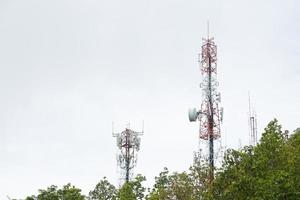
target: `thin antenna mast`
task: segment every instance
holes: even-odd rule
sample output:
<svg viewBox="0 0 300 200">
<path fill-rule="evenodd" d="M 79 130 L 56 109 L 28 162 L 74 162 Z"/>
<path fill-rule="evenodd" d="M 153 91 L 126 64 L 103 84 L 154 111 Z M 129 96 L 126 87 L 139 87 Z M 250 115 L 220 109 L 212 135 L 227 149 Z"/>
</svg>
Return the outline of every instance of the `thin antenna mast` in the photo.
<svg viewBox="0 0 300 200">
<path fill-rule="evenodd" d="M 250 92 L 248 92 L 248 96 L 249 112 L 249 116 L 248 120 L 249 126 L 249 145 L 256 146 L 257 142 L 257 117 L 255 112 L 253 108 L 251 107 Z"/>
<path fill-rule="evenodd" d="M 207 20 L 207 37 L 209 40 L 209 20 Z"/>
</svg>

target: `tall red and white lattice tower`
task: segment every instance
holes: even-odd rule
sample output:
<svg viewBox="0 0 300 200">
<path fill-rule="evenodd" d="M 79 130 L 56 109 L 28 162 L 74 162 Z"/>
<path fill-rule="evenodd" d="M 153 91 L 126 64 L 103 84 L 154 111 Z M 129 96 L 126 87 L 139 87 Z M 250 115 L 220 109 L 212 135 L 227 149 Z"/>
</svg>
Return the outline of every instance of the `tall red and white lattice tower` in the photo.
<svg viewBox="0 0 300 200">
<path fill-rule="evenodd" d="M 202 78 L 200 86 L 202 90 L 202 100 L 200 110 L 198 110 L 195 108 L 189 110 L 189 117 L 190 121 L 195 121 L 198 119 L 200 122 L 199 135 L 199 139 L 203 140 L 208 142 L 208 158 L 210 170 L 209 176 L 209 180 L 212 181 L 214 177 L 214 171 L 215 167 L 214 162 L 215 158 L 214 157 L 214 140 L 221 138 L 221 131 L 220 126 L 222 121 L 223 115 L 223 109 L 219 106 L 221 99 L 220 93 L 218 92 L 217 69 L 217 47 L 214 41 L 214 38 L 210 38 L 208 34 L 208 38 L 203 38 L 203 43 L 201 48 L 202 52 L 201 52 L 199 60 Z"/>
</svg>

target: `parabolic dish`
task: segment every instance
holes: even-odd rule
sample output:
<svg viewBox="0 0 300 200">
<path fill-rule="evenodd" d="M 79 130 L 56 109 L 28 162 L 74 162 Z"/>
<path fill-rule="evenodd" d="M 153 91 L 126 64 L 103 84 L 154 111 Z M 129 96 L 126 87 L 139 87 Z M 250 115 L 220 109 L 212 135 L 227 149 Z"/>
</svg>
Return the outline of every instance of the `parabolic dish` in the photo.
<svg viewBox="0 0 300 200">
<path fill-rule="evenodd" d="M 198 113 L 196 108 L 190 108 L 189 111 L 188 116 L 189 114 L 189 121 L 192 122 L 196 121 L 198 116 Z"/>
</svg>

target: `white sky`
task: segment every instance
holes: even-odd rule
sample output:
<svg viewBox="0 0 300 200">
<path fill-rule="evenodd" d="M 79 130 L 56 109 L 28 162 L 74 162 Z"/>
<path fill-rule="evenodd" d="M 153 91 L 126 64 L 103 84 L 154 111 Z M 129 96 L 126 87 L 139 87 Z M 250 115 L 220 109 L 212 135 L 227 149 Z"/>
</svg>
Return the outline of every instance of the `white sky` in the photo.
<svg viewBox="0 0 300 200">
<path fill-rule="evenodd" d="M 104 175 L 113 183 L 117 183 L 115 138 L 111 138 L 111 121 L 117 122 L 125 127 L 129 121 L 133 129 L 140 129 L 143 119 L 145 123 L 145 133 L 143 137 L 136 172 L 147 176 L 150 185 L 155 177 L 166 165 L 172 171 L 186 170 L 192 162 L 193 151 L 197 150 L 198 142 L 198 123 L 190 124 L 186 113 L 189 107 L 200 107 L 201 93 L 199 86 L 201 78 L 197 60 L 202 38 L 206 35 L 206 20 L 210 20 L 210 33 L 215 37 L 218 47 L 218 75 L 223 106 L 225 107 L 223 141 L 229 147 L 238 148 L 240 138 L 243 145 L 248 143 L 248 126 L 247 122 L 248 102 L 248 91 L 250 91 L 258 117 L 259 135 L 268 122 L 276 116 L 286 129 L 293 130 L 300 126 L 300 69 L 299 65 L 300 41 L 300 2 L 295 0 L 277 1 L 241 0 L 217 1 L 137 0 L 133 1 L 113 0 L 108 1 L 94 0 L 54 0 L 50 1 L 32 0 L 0 0 L 0 199 L 5 199 L 7 195 L 18 198 L 37 193 L 38 189 L 54 184 L 60 186 L 69 182 L 79 187 L 86 195 Z"/>
</svg>

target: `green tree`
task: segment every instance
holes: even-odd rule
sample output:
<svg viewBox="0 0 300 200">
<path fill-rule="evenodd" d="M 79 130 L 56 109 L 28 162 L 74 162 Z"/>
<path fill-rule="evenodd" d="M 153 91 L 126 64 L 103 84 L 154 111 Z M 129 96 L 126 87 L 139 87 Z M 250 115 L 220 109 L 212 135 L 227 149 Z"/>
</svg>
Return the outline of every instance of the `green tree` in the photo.
<svg viewBox="0 0 300 200">
<path fill-rule="evenodd" d="M 176 173 L 169 174 L 169 172 L 167 168 L 165 168 L 163 172 L 160 173 L 158 177 L 155 178 L 156 183 L 155 181 L 154 187 L 146 199 L 151 200 L 167 200 L 171 199 L 186 200 L 192 200 L 197 198 L 194 198 L 194 187 L 192 178 L 189 174 L 185 172 L 179 173 L 174 172 Z"/>
<path fill-rule="evenodd" d="M 120 188 L 119 193 L 119 200 L 135 200 L 137 199 L 135 194 L 134 191 L 134 187 L 132 182 L 127 182 L 129 183 L 124 183 L 122 187 Z"/>
<path fill-rule="evenodd" d="M 142 185 L 142 182 L 146 181 L 146 177 L 139 174 L 135 177 L 135 179 L 130 183 L 132 183 L 133 191 L 135 195 L 137 200 L 141 200 L 144 199 L 145 195 L 146 188 Z"/>
<path fill-rule="evenodd" d="M 63 185 L 62 189 L 58 189 L 58 187 L 54 185 L 51 186 L 44 190 L 45 189 L 40 189 L 39 192 L 40 193 L 36 196 L 31 196 L 26 198 L 26 200 L 83 200 L 85 199 L 84 195 L 81 194 L 81 190 L 70 184 L 68 184 L 64 186 Z"/>
<path fill-rule="evenodd" d="M 84 200 L 85 198 L 85 196 L 81 194 L 81 189 L 79 189 L 74 186 L 73 187 L 70 183 L 64 186 L 63 187 L 63 188 L 58 190 L 57 192 L 59 196 L 59 199 L 64 200 Z"/>
<path fill-rule="evenodd" d="M 145 177 L 139 174 L 135 177 L 135 179 L 131 181 L 124 184 L 123 185 L 119 190 L 119 199 L 122 200 L 140 200 L 144 199 L 145 195 L 146 188 L 142 185 L 142 181 L 143 183 L 146 179 Z"/>
<path fill-rule="evenodd" d="M 281 130 L 281 126 L 276 119 L 271 121 L 265 129 L 259 144 L 255 147 L 247 146 L 238 151 L 232 149 L 228 150 L 224 158 L 223 164 L 214 181 L 210 191 L 209 199 L 224 200 L 230 199 L 247 200 L 276 199 L 280 200 L 289 199 L 300 199 L 299 192 L 299 159 L 300 155 L 299 146 L 299 133 L 295 133 L 292 138 L 288 138 L 286 133 Z"/>
<path fill-rule="evenodd" d="M 105 177 L 96 185 L 95 189 L 89 192 L 89 199 L 92 200 L 116 200 L 117 198 L 117 190 L 114 185 L 112 185 Z"/>
<path fill-rule="evenodd" d="M 193 193 L 194 189 L 191 178 L 188 173 L 184 172 L 180 173 L 174 173 L 169 177 L 170 181 L 170 189 L 171 189 L 169 193 L 171 194 L 171 198 L 173 199 L 184 200 L 193 200 L 194 198 Z"/>
<path fill-rule="evenodd" d="M 53 185 L 51 186 L 44 190 L 45 189 L 40 189 L 39 192 L 38 196 L 37 194 L 37 199 L 40 200 L 60 200 L 59 197 L 58 193 L 57 186 Z"/>
<path fill-rule="evenodd" d="M 300 150 L 300 128 L 299 128 L 293 132 L 295 133 L 288 139 L 286 147 L 285 145 L 285 150 L 287 153 L 286 157 L 287 159 L 286 165 L 286 169 L 288 173 L 289 184 L 290 190 L 287 192 L 290 199 L 296 199 L 297 196 L 300 200 Z"/>
<path fill-rule="evenodd" d="M 25 197 L 27 198 L 24 200 L 35 200 L 37 199 L 33 196 L 29 197 Z"/>
<path fill-rule="evenodd" d="M 170 199 L 170 186 L 169 171 L 167 168 L 163 168 L 165 169 L 160 173 L 158 177 L 155 177 L 155 183 L 152 190 L 149 195 L 147 195 L 146 199 L 149 200 L 163 200 Z"/>
<path fill-rule="evenodd" d="M 203 158 L 201 154 L 199 153 L 194 155 L 194 162 L 192 166 L 190 167 L 189 171 L 189 175 L 190 177 L 193 190 L 192 192 L 193 196 L 193 199 L 198 199 L 196 200 L 203 199 L 206 195 L 210 185 L 209 178 L 209 169 L 208 160 Z"/>
</svg>

